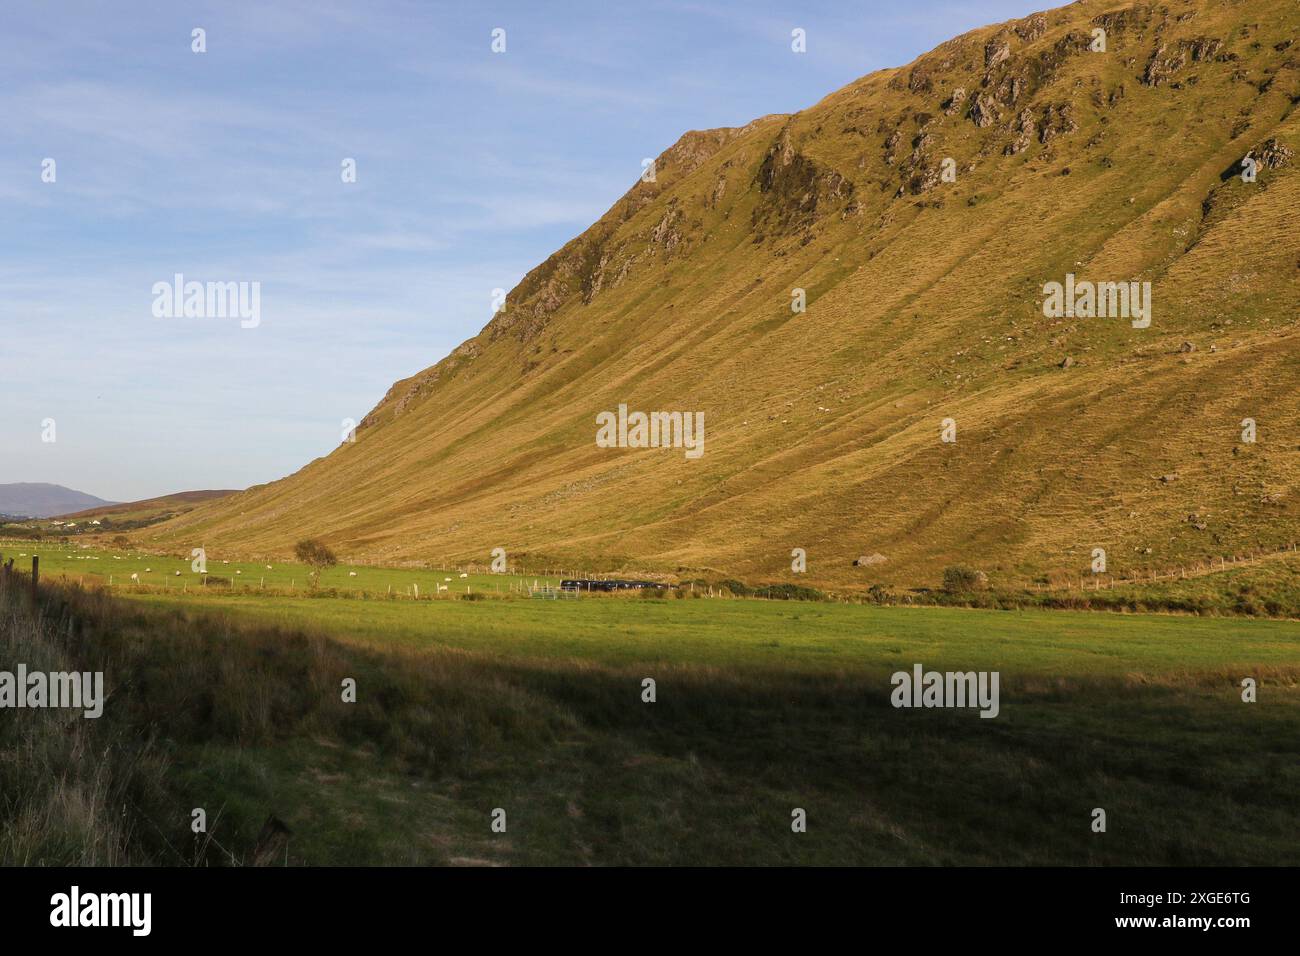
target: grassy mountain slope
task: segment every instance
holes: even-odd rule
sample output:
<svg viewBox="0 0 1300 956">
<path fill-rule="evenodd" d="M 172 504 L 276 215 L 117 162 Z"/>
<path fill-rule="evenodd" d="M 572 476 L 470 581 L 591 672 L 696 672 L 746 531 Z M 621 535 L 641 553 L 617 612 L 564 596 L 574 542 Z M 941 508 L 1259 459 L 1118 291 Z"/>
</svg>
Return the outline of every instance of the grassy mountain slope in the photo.
<svg viewBox="0 0 1300 956">
<path fill-rule="evenodd" d="M 960 560 L 1008 584 L 1086 570 L 1092 547 L 1105 547 L 1113 571 L 1169 564 L 1300 539 L 1300 396 L 1295 388 L 1300 298 L 1300 112 L 1300 8 L 1287 0 L 1083 3 L 959 36 L 905 67 L 873 73 L 793 116 L 767 116 L 742 128 L 689 133 L 657 160 L 655 183 L 638 182 L 604 217 L 526 276 L 485 330 L 433 367 L 396 385 L 359 427 L 356 439 L 286 479 L 211 503 L 146 532 L 158 544 L 283 555 L 310 533 L 355 558 L 487 560 L 492 547 L 569 567 L 721 571 L 752 579 L 788 579 L 792 547 L 806 548 L 810 584 L 935 583 L 942 567 Z M 705 412 L 705 455 L 692 462 L 678 449 L 597 448 L 595 416 L 622 403 L 633 410 Z M 1091 281 L 1151 281 L 1152 327 L 1135 330 L 1125 318 L 1045 318 L 1042 287 L 1070 273 Z M 1235 175 L 1248 151 L 1261 161 L 1256 183 Z M 1242 443 L 1241 420 L 1257 420 L 1258 442 Z M 957 422 L 957 442 L 940 442 L 942 419 Z M 793 289 L 806 289 L 807 313 L 791 311 Z M 1094 28 L 1106 31 L 1106 52 L 1089 51 Z M 851 565 L 862 554 L 886 558 L 866 569 Z M 946 157 L 955 160 L 956 182 L 940 176 Z"/>
</svg>

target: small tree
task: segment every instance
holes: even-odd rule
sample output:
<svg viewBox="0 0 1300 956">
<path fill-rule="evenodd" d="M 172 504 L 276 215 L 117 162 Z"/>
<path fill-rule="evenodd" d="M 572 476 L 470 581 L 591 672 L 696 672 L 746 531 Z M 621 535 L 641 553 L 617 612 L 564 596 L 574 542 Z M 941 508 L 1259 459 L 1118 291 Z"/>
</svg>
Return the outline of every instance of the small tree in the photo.
<svg viewBox="0 0 1300 956">
<path fill-rule="evenodd" d="M 313 589 L 317 584 L 322 571 L 337 564 L 337 559 L 334 553 L 322 542 L 317 539 L 305 539 L 296 543 L 294 551 L 296 559 L 314 569 L 310 572 L 311 585 Z"/>
</svg>

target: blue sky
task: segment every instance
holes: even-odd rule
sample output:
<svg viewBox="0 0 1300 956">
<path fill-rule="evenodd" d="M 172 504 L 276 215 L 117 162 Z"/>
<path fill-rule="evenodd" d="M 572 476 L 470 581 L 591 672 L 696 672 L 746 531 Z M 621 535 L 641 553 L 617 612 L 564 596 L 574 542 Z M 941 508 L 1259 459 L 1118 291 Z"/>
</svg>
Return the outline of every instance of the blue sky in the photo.
<svg viewBox="0 0 1300 956">
<path fill-rule="evenodd" d="M 225 0 L 221 3 L 6 0 L 0 52 L 0 482 L 49 481 L 119 501 L 196 488 L 243 487 L 284 476 L 338 444 L 342 418 L 360 419 L 396 381 L 436 362 L 490 319 L 492 288 L 511 288 L 528 270 L 585 228 L 637 179 L 642 158 L 656 155 L 689 129 L 740 125 L 767 113 L 797 111 L 867 72 L 904 63 L 957 33 L 1043 8 L 1026 0 L 918 0 L 899 2 L 400 2 L 396 0 Z M 257 281 L 261 287 L 261 325 L 244 329 L 236 318 L 154 318 L 152 285 L 179 273 L 199 281 Z M 790 31 L 807 31 L 807 54 L 790 52 Z M 207 53 L 192 53 L 191 30 L 205 29 Z M 341 162 L 357 162 L 357 182 L 342 183 Z M 506 30 L 506 52 L 491 52 L 491 32 Z M 44 159 L 56 160 L 56 182 L 41 182 Z M 44 419 L 55 420 L 55 442 L 41 441 Z"/>
</svg>

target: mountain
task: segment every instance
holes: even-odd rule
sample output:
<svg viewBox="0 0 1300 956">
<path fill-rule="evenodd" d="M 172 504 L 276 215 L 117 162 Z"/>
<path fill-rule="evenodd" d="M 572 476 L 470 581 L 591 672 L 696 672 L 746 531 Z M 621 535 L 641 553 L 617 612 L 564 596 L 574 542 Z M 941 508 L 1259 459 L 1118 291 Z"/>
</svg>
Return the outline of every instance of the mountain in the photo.
<svg viewBox="0 0 1300 956">
<path fill-rule="evenodd" d="M 17 517 L 42 518 L 57 516 L 70 511 L 112 504 L 103 499 L 55 484 L 39 483 L 0 484 L 0 514 Z"/>
<path fill-rule="evenodd" d="M 219 490 L 201 490 L 182 492 L 124 503 L 111 503 L 59 516 L 74 519 L 111 519 L 116 521 L 155 520 L 164 515 L 168 516 L 191 509 L 200 503 L 217 499 L 236 493 L 235 489 Z"/>
<path fill-rule="evenodd" d="M 286 555 L 299 538 L 318 535 L 350 558 L 487 561 L 493 547 L 536 566 L 727 573 L 749 581 L 790 580 L 791 549 L 806 549 L 808 583 L 936 585 L 945 565 L 964 562 L 1007 584 L 1077 576 L 1103 547 L 1113 572 L 1158 567 L 1298 540 L 1300 299 L 1300 114 L 1300 6 L 1288 0 L 1127 3 L 1086 1 L 958 36 L 906 66 L 872 73 L 794 115 L 769 115 L 738 128 L 688 132 L 597 222 L 529 273 L 485 329 L 429 369 L 395 384 L 347 443 L 288 478 L 204 505 L 147 532 L 160 544 Z M 628 410 L 704 413 L 704 453 L 693 459 L 680 448 L 598 447 L 598 415 Z M 1066 288 L 1133 281 L 1136 307 L 1150 282 L 1150 327 L 1105 288 L 1108 318 L 1055 312 Z M 1257 166 L 1253 182 L 1240 176 L 1247 154 Z"/>
</svg>

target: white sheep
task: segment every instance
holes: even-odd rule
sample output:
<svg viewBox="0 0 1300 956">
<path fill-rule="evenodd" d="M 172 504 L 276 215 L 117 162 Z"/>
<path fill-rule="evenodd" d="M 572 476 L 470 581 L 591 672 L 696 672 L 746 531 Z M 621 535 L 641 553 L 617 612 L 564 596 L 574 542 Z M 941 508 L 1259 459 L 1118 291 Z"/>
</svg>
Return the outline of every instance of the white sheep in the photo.
<svg viewBox="0 0 1300 956">
<path fill-rule="evenodd" d="M 468 574 L 466 573 L 461 573 L 460 576 L 461 579 L 466 579 L 468 578 Z"/>
<path fill-rule="evenodd" d="M 350 577 L 356 577 L 357 575 L 355 571 L 350 571 L 349 574 Z"/>
<path fill-rule="evenodd" d="M 131 573 L 131 580 L 137 583 L 139 582 L 139 577 L 138 573 Z"/>
</svg>

